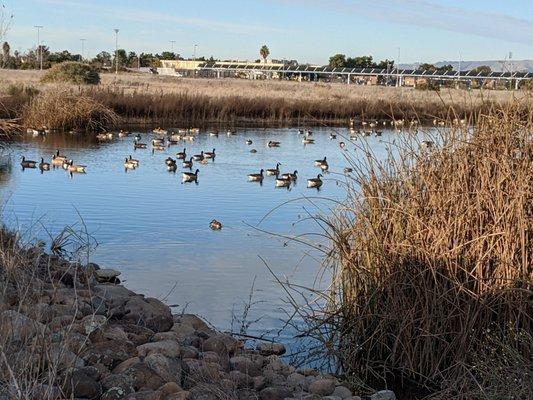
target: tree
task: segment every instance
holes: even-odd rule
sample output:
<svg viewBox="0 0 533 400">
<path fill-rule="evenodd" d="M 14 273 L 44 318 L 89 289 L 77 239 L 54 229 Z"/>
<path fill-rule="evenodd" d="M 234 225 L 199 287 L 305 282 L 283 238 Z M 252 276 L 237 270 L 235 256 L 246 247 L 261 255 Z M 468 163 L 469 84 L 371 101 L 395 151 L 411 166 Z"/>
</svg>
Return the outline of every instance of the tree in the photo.
<svg viewBox="0 0 533 400">
<path fill-rule="evenodd" d="M 359 57 L 352 58 L 348 58 L 346 61 L 346 66 L 352 68 L 371 68 L 375 67 L 372 56 L 357 56 Z"/>
<path fill-rule="evenodd" d="M 92 63 L 100 67 L 112 66 L 111 65 L 112 61 L 112 57 L 111 54 L 105 51 L 101 51 L 103 52 L 98 53 L 93 60 Z"/>
<path fill-rule="evenodd" d="M 267 59 L 267 58 L 270 54 L 270 51 L 267 45 L 263 45 L 260 50 L 259 52 L 264 61 L 265 63 Z"/>
<path fill-rule="evenodd" d="M 431 72 L 433 72 L 437 70 L 437 69 L 433 64 L 425 63 L 421 63 L 418 69 L 422 71 Z"/>
<path fill-rule="evenodd" d="M 117 57 L 118 59 L 118 69 L 122 69 L 127 66 L 127 60 L 128 62 L 127 54 L 126 50 L 122 49 L 118 49 L 114 55 L 113 60 L 113 66 L 117 66 Z"/>
<path fill-rule="evenodd" d="M 1 62 L 1 66 L 2 68 L 9 67 L 10 61 L 11 61 L 10 46 L 8 42 L 4 42 L 2 48 Z"/>
<path fill-rule="evenodd" d="M 451 64 L 447 64 L 449 65 L 446 65 L 436 68 L 437 72 L 442 73 L 449 72 L 454 70 L 454 68 Z"/>
<path fill-rule="evenodd" d="M 381 69 L 392 69 L 394 66 L 394 60 L 385 59 L 376 64 L 375 67 Z"/>
<path fill-rule="evenodd" d="M 343 54 L 338 53 L 330 57 L 329 62 L 329 67 L 334 68 L 343 68 L 347 66 L 347 63 L 346 56 Z"/>
<path fill-rule="evenodd" d="M 479 66 L 471 70 L 472 75 L 473 74 L 487 76 L 488 74 L 489 76 L 492 71 L 490 67 L 488 66 Z"/>
</svg>

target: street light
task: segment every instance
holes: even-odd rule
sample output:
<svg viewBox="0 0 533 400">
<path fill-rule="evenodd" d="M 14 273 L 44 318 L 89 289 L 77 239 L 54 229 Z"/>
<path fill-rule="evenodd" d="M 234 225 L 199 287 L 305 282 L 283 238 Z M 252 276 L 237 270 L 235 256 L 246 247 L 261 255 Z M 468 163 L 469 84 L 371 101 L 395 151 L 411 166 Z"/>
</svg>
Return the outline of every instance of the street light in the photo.
<svg viewBox="0 0 533 400">
<path fill-rule="evenodd" d="M 42 49 L 40 45 L 40 30 L 44 28 L 45 27 L 38 25 L 40 26 L 34 26 L 37 30 L 37 49 L 38 55 L 40 62 L 40 69 L 42 72 L 43 66 L 42 53 Z"/>
<path fill-rule="evenodd" d="M 195 44 L 194 45 L 193 60 L 196 61 L 196 51 L 198 46 L 199 45 Z"/>
<path fill-rule="evenodd" d="M 401 86 L 400 77 L 399 67 L 400 61 L 400 47 L 398 47 L 397 50 L 398 50 L 397 63 L 396 69 L 397 73 L 397 79 L 396 86 L 399 87 Z"/>
<path fill-rule="evenodd" d="M 79 61 L 83 62 L 84 58 L 84 47 L 86 39 L 82 38 L 81 40 L 80 38 L 81 44 L 81 60 Z"/>
<path fill-rule="evenodd" d="M 115 72 L 118 76 L 118 37 L 119 29 L 114 28 L 115 36 L 115 40 L 116 44 L 115 49 L 115 65 L 116 69 Z"/>
<path fill-rule="evenodd" d="M 174 53 L 174 45 L 176 41 L 174 40 L 172 40 L 170 41 L 171 45 L 171 52 Z"/>
</svg>

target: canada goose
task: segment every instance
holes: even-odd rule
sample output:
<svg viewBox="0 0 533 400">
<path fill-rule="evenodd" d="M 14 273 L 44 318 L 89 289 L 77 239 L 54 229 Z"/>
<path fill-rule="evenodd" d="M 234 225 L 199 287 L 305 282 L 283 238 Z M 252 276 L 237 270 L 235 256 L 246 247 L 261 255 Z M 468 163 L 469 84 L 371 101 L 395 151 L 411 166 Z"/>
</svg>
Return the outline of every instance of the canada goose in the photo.
<svg viewBox="0 0 533 400">
<path fill-rule="evenodd" d="M 371 122 L 369 125 L 370 128 L 375 128 L 377 126 L 377 122 Z"/>
<path fill-rule="evenodd" d="M 179 134 L 187 134 L 188 132 L 188 130 L 184 128 L 179 128 L 178 131 Z"/>
<path fill-rule="evenodd" d="M 215 219 L 214 219 L 210 222 L 209 227 L 213 230 L 220 230 L 222 229 L 222 225 L 221 222 L 220 222 Z"/>
<path fill-rule="evenodd" d="M 302 129 L 298 129 L 298 134 L 304 134 L 304 130 Z"/>
<path fill-rule="evenodd" d="M 252 140 L 246 140 L 246 142 L 244 142 L 248 145 L 251 145 L 253 143 Z"/>
<path fill-rule="evenodd" d="M 199 134 L 200 130 L 199 128 L 191 128 L 190 127 L 189 132 L 195 134 Z"/>
<path fill-rule="evenodd" d="M 102 133 L 96 135 L 96 139 L 101 142 L 104 141 L 108 141 L 109 139 L 107 135 L 108 134 Z"/>
<path fill-rule="evenodd" d="M 71 159 L 67 168 L 68 171 L 74 173 L 85 173 L 86 171 L 86 166 L 84 165 L 80 165 L 74 164 L 72 160 Z"/>
<path fill-rule="evenodd" d="M 322 181 L 321 179 L 322 175 L 320 174 L 318 174 L 316 178 L 312 178 L 307 180 L 307 187 L 310 188 L 317 188 L 321 187 L 323 182 Z"/>
<path fill-rule="evenodd" d="M 228 130 L 227 133 L 228 136 L 231 136 L 236 135 L 236 131 L 234 130 Z"/>
<path fill-rule="evenodd" d="M 140 134 L 136 134 L 134 137 L 134 141 L 139 141 L 141 140 L 141 136 Z"/>
<path fill-rule="evenodd" d="M 189 161 L 183 161 L 182 165 L 185 169 L 186 168 L 192 169 L 193 163 L 193 157 L 191 157 Z"/>
<path fill-rule="evenodd" d="M 204 157 L 210 159 L 214 159 L 216 156 L 215 149 L 214 147 L 212 152 L 206 152 L 204 153 Z"/>
<path fill-rule="evenodd" d="M 121 130 L 118 135 L 120 137 L 118 138 L 123 138 L 128 136 L 132 133 L 130 132 L 129 132 Z"/>
<path fill-rule="evenodd" d="M 421 147 L 428 149 L 434 148 L 433 147 L 435 142 L 428 140 L 421 142 Z"/>
<path fill-rule="evenodd" d="M 128 158 L 126 157 L 125 159 L 124 166 L 126 170 L 131 169 L 135 169 L 137 165 Z"/>
<path fill-rule="evenodd" d="M 306 139 L 305 137 L 302 141 L 303 144 L 313 144 L 315 143 L 314 139 L 310 139 L 306 137 Z"/>
<path fill-rule="evenodd" d="M 382 131 L 376 130 L 375 129 L 374 134 L 377 138 L 378 137 L 382 136 Z"/>
<path fill-rule="evenodd" d="M 324 157 L 324 159 L 315 160 L 314 162 L 314 166 L 320 167 L 323 163 L 327 164 L 327 157 Z"/>
<path fill-rule="evenodd" d="M 59 149 L 57 149 L 55 154 L 57 158 L 61 159 L 65 159 L 68 158 L 64 155 L 61 155 Z"/>
<path fill-rule="evenodd" d="M 52 162 L 51 160 L 52 165 L 57 166 L 62 166 L 62 165 L 66 160 L 66 159 L 62 157 L 58 157 L 58 156 L 54 154 L 52 157 Z"/>
<path fill-rule="evenodd" d="M 36 161 L 28 160 L 26 160 L 24 156 L 22 156 L 21 165 L 24 168 L 35 168 L 37 164 Z"/>
<path fill-rule="evenodd" d="M 164 139 L 153 139 L 152 141 L 152 145 L 155 146 L 160 146 L 165 144 L 165 143 Z"/>
<path fill-rule="evenodd" d="M 70 165 L 71 160 L 64 160 L 61 165 L 64 170 L 68 170 L 68 168 Z"/>
<path fill-rule="evenodd" d="M 186 147 L 185 149 L 184 147 L 183 152 L 180 152 L 176 153 L 176 155 L 178 159 L 185 159 L 186 157 Z"/>
<path fill-rule="evenodd" d="M 39 164 L 39 169 L 42 171 L 48 171 L 50 168 L 50 164 L 45 162 L 44 163 L 44 158 L 41 157 L 41 162 Z"/>
<path fill-rule="evenodd" d="M 349 167 L 345 167 L 344 169 L 344 173 L 349 173 L 353 172 L 353 169 Z"/>
<path fill-rule="evenodd" d="M 114 134 L 110 132 L 105 134 L 108 140 L 112 140 L 114 138 Z"/>
<path fill-rule="evenodd" d="M 331 134 L 329 136 L 330 140 L 336 139 L 337 137 L 337 135 L 333 133 L 329 133 Z"/>
<path fill-rule="evenodd" d="M 182 138 L 183 137 L 179 134 L 172 134 L 169 138 L 169 144 L 172 143 L 178 143 Z"/>
<path fill-rule="evenodd" d="M 256 149 L 252 149 L 251 148 L 250 153 L 257 153 L 257 150 Z"/>
<path fill-rule="evenodd" d="M 341 141 L 343 142 L 339 142 L 339 146 L 341 149 L 345 148 L 346 145 L 345 142 Z"/>
<path fill-rule="evenodd" d="M 200 154 L 193 155 L 193 160 L 198 161 L 200 161 L 204 159 L 204 153 L 202 150 Z"/>
<path fill-rule="evenodd" d="M 174 164 L 168 165 L 167 164 L 167 169 L 170 173 L 171 172 L 175 173 L 177 170 L 177 165 L 175 162 Z"/>
<path fill-rule="evenodd" d="M 182 175 L 182 181 L 185 182 L 197 182 L 199 171 L 197 168 L 196 171 L 194 173 L 190 172 L 183 172 Z"/>
<path fill-rule="evenodd" d="M 291 182 L 292 182 L 290 178 L 286 178 L 278 177 L 277 179 L 276 177 L 275 186 L 278 187 L 290 187 Z"/>
<path fill-rule="evenodd" d="M 141 143 L 136 140 L 135 142 L 134 140 L 134 150 L 137 149 L 145 149 L 147 148 L 147 144 L 145 143 Z"/>
<path fill-rule="evenodd" d="M 219 132 L 217 131 L 212 131 L 211 133 L 210 131 L 210 136 L 217 136 L 218 138 Z"/>
<path fill-rule="evenodd" d="M 281 175 L 280 177 L 283 179 L 290 179 L 291 181 L 295 181 L 297 180 L 297 176 L 298 172 L 296 169 L 293 173 L 286 173 Z"/>
<path fill-rule="evenodd" d="M 190 135 L 186 135 L 185 137 L 184 135 L 182 139 L 185 141 L 193 141 L 195 140 L 194 136 Z"/>
<path fill-rule="evenodd" d="M 269 141 L 267 144 L 268 147 L 278 147 L 280 146 L 280 142 L 276 141 Z"/>
<path fill-rule="evenodd" d="M 160 134 L 167 134 L 168 132 L 168 131 L 163 129 L 159 127 L 159 128 L 154 129 L 153 132 L 153 133 Z"/>
<path fill-rule="evenodd" d="M 279 169 L 279 165 L 280 167 L 281 163 L 277 163 L 276 166 L 276 168 L 271 169 L 267 169 L 266 171 L 266 175 L 272 176 L 274 175 L 278 175 L 280 170 Z"/>
<path fill-rule="evenodd" d="M 139 164 L 139 160 L 137 159 L 133 159 L 131 155 L 129 155 L 129 157 L 128 161 L 132 163 L 137 167 Z"/>
<path fill-rule="evenodd" d="M 372 130 L 365 130 L 364 133 L 365 136 L 371 136 L 372 134 Z"/>
<path fill-rule="evenodd" d="M 165 160 L 165 164 L 168 166 L 174 166 L 176 165 L 176 161 L 170 157 L 169 157 Z"/>
<path fill-rule="evenodd" d="M 248 180 L 251 181 L 262 181 L 264 177 L 263 172 L 264 174 L 264 170 L 262 169 L 261 168 L 260 173 L 256 173 L 248 174 Z"/>
<path fill-rule="evenodd" d="M 159 151 L 164 151 L 166 150 L 165 146 L 161 145 L 154 145 L 156 146 L 152 146 L 152 152 Z"/>
</svg>

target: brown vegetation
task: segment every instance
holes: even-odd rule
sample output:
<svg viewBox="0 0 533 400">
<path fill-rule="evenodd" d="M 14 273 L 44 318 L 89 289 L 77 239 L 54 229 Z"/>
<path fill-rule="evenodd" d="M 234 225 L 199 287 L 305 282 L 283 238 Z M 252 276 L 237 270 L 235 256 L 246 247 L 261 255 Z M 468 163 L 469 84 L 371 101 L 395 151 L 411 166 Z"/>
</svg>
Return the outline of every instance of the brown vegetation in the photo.
<svg viewBox="0 0 533 400">
<path fill-rule="evenodd" d="M 423 143 L 420 151 L 417 143 L 408 142 L 400 145 L 399 155 L 381 164 L 374 159 L 370 149 L 362 148 L 369 158 L 364 162 L 353 161 L 354 173 L 349 183 L 349 199 L 328 222 L 332 228 L 335 247 L 332 252 L 334 297 L 331 306 L 333 310 L 326 322 L 333 323 L 333 334 L 339 350 L 336 354 L 345 373 L 377 386 L 415 383 L 431 392 L 445 393 L 444 398 L 485 399 L 513 396 L 525 398 L 533 392 L 530 357 L 533 353 L 531 300 L 533 292 L 533 112 L 520 114 L 523 105 L 514 103 L 479 116 L 474 132 L 453 127 L 434 143 Z"/>
</svg>

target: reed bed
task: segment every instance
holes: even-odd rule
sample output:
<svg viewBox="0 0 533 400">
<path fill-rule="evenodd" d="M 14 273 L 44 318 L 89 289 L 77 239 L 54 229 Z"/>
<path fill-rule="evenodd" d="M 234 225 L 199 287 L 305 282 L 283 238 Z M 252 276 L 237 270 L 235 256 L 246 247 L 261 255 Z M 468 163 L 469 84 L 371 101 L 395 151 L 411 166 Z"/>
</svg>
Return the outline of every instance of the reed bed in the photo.
<svg viewBox="0 0 533 400">
<path fill-rule="evenodd" d="M 119 121 L 119 116 L 105 105 L 90 97 L 66 89 L 62 90 L 45 91 L 31 99 L 24 107 L 22 111 L 22 116 L 23 124 L 28 127 L 38 128 L 45 127 L 49 129 L 64 130 L 73 130 L 96 131 L 108 129 L 117 125 Z"/>
<path fill-rule="evenodd" d="M 463 399 L 528 398 L 533 393 L 532 364 L 533 226 L 533 108 L 511 103 L 477 116 L 477 123 L 472 129 L 450 126 L 431 142 L 420 143 L 414 140 L 396 144 L 386 162 L 377 162 L 370 149 L 362 148 L 365 161 L 352 160 L 354 172 L 348 181 L 348 200 L 327 220 L 334 246 L 327 263 L 333 266 L 333 280 L 329 308 L 316 324 L 315 333 L 328 335 L 327 347 L 332 348 L 342 370 L 356 384 L 363 382 L 375 388 L 397 388 L 415 387 L 419 394 L 433 394 L 434 398 Z"/>
</svg>

